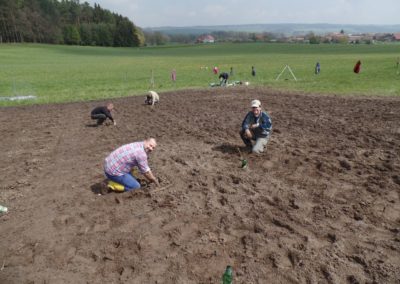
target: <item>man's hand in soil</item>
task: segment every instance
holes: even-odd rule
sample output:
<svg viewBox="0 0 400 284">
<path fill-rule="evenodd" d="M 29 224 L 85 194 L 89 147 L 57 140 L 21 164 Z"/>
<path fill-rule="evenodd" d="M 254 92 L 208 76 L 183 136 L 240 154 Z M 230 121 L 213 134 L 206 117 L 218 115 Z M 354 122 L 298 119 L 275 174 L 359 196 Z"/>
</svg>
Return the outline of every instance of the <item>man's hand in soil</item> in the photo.
<svg viewBox="0 0 400 284">
<path fill-rule="evenodd" d="M 154 182 L 156 186 L 159 186 L 159 182 L 158 181 L 151 171 L 149 171 L 143 174 L 149 182 Z"/>
</svg>

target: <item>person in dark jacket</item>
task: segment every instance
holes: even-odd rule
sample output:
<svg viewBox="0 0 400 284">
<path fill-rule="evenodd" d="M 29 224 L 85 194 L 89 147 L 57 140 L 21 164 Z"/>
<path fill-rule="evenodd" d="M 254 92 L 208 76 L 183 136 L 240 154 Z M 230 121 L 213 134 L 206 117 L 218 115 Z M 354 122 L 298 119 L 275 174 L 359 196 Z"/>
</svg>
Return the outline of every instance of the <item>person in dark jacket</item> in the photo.
<svg viewBox="0 0 400 284">
<path fill-rule="evenodd" d="M 220 82 L 220 86 L 225 86 L 227 85 L 228 77 L 229 79 L 229 74 L 225 72 L 224 72 L 220 74 L 219 77 Z"/>
<path fill-rule="evenodd" d="M 246 146 L 251 147 L 253 153 L 257 153 L 258 154 L 264 151 L 264 149 L 267 144 L 269 140 L 272 127 L 272 123 L 271 119 L 267 113 L 261 109 L 261 102 L 258 100 L 253 100 L 251 103 L 251 111 L 248 112 L 242 123 L 240 134 L 241 137 Z M 254 147 L 252 141 L 255 141 Z"/>
<path fill-rule="evenodd" d="M 321 63 L 317 62 L 315 68 L 315 73 L 317 76 L 320 72 L 320 64 Z"/>
<path fill-rule="evenodd" d="M 97 126 L 102 125 L 107 118 L 111 120 L 113 123 L 113 125 L 116 125 L 116 122 L 113 117 L 111 113 L 113 111 L 114 107 L 115 106 L 111 103 L 108 103 L 107 106 L 100 106 L 93 109 L 91 113 L 91 119 L 96 120 L 97 120 Z"/>
<path fill-rule="evenodd" d="M 253 77 L 256 76 L 256 71 L 254 66 L 252 66 L 251 69 L 251 74 Z"/>
</svg>

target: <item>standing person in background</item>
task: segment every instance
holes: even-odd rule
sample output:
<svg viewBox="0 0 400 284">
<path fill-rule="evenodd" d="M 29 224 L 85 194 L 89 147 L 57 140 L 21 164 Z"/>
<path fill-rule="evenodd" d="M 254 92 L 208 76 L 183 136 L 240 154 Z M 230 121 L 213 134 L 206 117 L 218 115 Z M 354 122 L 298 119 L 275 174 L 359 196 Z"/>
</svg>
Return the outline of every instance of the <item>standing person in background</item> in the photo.
<svg viewBox="0 0 400 284">
<path fill-rule="evenodd" d="M 256 76 L 256 71 L 254 66 L 252 66 L 251 69 L 251 74 L 253 77 Z"/>
<path fill-rule="evenodd" d="M 400 57 L 397 57 L 396 68 L 397 66 L 397 74 L 399 74 L 400 70 Z"/>
<path fill-rule="evenodd" d="M 353 69 L 354 73 L 356 73 L 356 74 L 360 73 L 361 69 L 361 62 L 362 61 L 358 60 Z"/>
<path fill-rule="evenodd" d="M 176 80 L 176 71 L 174 68 L 171 72 L 171 79 L 175 84 Z"/>
<path fill-rule="evenodd" d="M 251 111 L 248 112 L 242 123 L 240 134 L 241 137 L 246 146 L 251 147 L 253 153 L 257 153 L 258 154 L 264 151 L 264 148 L 267 144 L 269 140 L 270 134 L 272 127 L 272 123 L 271 119 L 268 114 L 261 109 L 261 102 L 258 100 L 253 100 L 251 103 Z M 255 140 L 255 143 L 253 147 L 252 140 Z"/>
<path fill-rule="evenodd" d="M 91 115 L 91 119 L 96 120 L 97 120 L 96 126 L 97 125 L 98 126 L 103 124 L 106 119 L 109 118 L 113 123 L 113 125 L 116 125 L 116 122 L 113 117 L 111 113 L 114 109 L 114 105 L 112 103 L 108 103 L 107 106 L 99 106 L 92 110 Z"/>
<path fill-rule="evenodd" d="M 232 77 L 234 74 L 233 67 L 230 67 L 230 76 Z"/>
<path fill-rule="evenodd" d="M 321 63 L 317 62 L 315 68 L 315 73 L 317 76 L 320 72 L 320 64 Z"/>
<path fill-rule="evenodd" d="M 217 75 L 219 71 L 218 67 L 215 66 L 213 69 L 213 73 L 216 75 Z"/>
</svg>

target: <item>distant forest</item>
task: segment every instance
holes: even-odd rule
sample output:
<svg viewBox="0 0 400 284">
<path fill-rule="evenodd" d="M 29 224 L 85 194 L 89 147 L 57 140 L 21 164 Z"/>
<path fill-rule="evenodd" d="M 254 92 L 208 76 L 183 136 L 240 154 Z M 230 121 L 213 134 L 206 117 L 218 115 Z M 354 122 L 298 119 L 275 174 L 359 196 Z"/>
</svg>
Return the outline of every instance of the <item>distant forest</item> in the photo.
<svg viewBox="0 0 400 284">
<path fill-rule="evenodd" d="M 135 26 L 128 18 L 101 8 L 97 3 L 92 7 L 86 2 L 81 4 L 79 0 L 0 0 L 0 43 L 39 43 L 100 46 L 129 47 L 135 47 L 144 44 L 144 37 L 141 29 Z"/>
</svg>

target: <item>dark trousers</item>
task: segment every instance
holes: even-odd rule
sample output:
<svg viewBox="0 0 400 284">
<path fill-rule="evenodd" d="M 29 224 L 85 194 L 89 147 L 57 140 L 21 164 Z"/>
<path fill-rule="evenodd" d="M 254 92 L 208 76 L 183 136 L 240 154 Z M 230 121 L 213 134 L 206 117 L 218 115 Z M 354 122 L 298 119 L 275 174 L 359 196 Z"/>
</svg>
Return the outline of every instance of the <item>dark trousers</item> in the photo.
<svg viewBox="0 0 400 284">
<path fill-rule="evenodd" d="M 252 144 L 252 140 L 246 137 L 245 134 L 245 130 L 242 129 L 240 132 L 240 136 L 246 146 L 252 147 L 253 146 Z"/>
<path fill-rule="evenodd" d="M 97 120 L 97 125 L 102 125 L 107 118 L 106 115 L 102 114 L 93 114 L 95 115 L 91 115 L 91 117 L 93 120 Z"/>
</svg>

